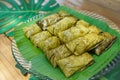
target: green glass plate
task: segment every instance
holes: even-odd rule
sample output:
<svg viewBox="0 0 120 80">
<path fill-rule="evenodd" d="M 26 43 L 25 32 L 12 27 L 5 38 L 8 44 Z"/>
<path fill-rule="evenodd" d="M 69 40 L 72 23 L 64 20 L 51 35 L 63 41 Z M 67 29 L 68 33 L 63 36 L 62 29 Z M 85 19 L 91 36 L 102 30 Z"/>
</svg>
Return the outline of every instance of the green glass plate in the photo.
<svg viewBox="0 0 120 80">
<path fill-rule="evenodd" d="M 95 61 L 94 64 L 89 67 L 83 71 L 80 72 L 80 71 L 77 72 L 69 78 L 66 78 L 59 68 L 53 68 L 52 66 L 46 58 L 43 52 L 38 48 L 34 47 L 34 46 L 30 40 L 26 38 L 22 30 L 24 28 L 22 27 L 28 26 L 35 23 L 38 19 L 36 19 L 28 23 L 23 23 L 25 24 L 20 25 L 20 27 L 16 27 L 14 31 L 14 38 L 16 42 L 18 48 L 23 58 L 30 62 L 31 62 L 30 70 L 27 70 L 34 74 L 38 75 L 39 78 L 44 79 L 62 80 L 78 80 L 82 79 L 83 80 L 87 80 L 96 74 L 104 68 L 105 68 L 106 65 L 117 55 L 120 50 L 120 44 L 119 46 L 120 40 L 120 34 L 115 30 L 109 27 L 105 22 L 91 17 L 83 14 L 84 13 L 78 12 L 76 11 L 67 7 L 63 6 L 62 6 L 58 8 L 52 11 L 52 12 L 42 16 L 42 17 L 38 18 L 40 19 L 44 18 L 44 17 L 49 15 L 60 11 L 63 10 L 80 19 L 82 19 L 88 22 L 93 25 L 95 25 L 103 31 L 111 33 L 113 35 L 117 36 L 117 39 L 113 45 L 109 49 L 99 56 L 95 55 L 93 55 Z"/>
</svg>

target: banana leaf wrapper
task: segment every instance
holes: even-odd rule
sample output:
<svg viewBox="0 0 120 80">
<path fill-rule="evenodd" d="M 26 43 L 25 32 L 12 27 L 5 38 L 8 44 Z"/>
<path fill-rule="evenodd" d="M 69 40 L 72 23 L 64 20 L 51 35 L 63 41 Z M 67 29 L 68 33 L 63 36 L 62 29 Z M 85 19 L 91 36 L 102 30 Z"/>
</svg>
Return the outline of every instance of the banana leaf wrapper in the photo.
<svg viewBox="0 0 120 80">
<path fill-rule="evenodd" d="M 57 13 L 61 16 L 59 17 L 65 18 L 63 17 L 72 16 L 70 14 L 64 11 L 61 11 Z"/>
<path fill-rule="evenodd" d="M 104 32 L 100 34 L 103 38 L 103 40 L 101 44 L 97 47 L 94 49 L 94 52 L 98 55 L 99 55 L 104 51 L 110 48 L 116 39 L 116 38 L 117 37 L 113 36 L 107 32 Z"/>
<path fill-rule="evenodd" d="M 86 45 L 87 43 L 86 51 L 88 51 L 95 46 L 103 41 L 103 39 L 100 35 L 92 33 L 91 33 L 89 34 L 88 34 L 84 37 L 87 42 Z"/>
<path fill-rule="evenodd" d="M 37 45 L 38 47 L 38 43 L 41 41 L 43 41 L 52 36 L 48 31 L 44 31 L 40 32 L 30 37 L 30 39 L 36 47 Z"/>
<path fill-rule="evenodd" d="M 59 33 L 58 34 L 59 37 L 62 42 L 66 43 L 75 39 L 79 37 L 82 37 L 86 35 L 89 31 L 89 29 L 85 26 L 79 23 L 79 26 L 78 24 L 73 27 L 70 28 L 66 30 Z M 78 20 L 77 24 L 79 22 Z"/>
<path fill-rule="evenodd" d="M 36 24 L 34 24 L 28 27 L 24 27 L 23 29 L 23 33 L 24 32 L 27 38 L 29 38 L 35 34 L 41 32 L 42 31 L 40 27 L 39 29 L 39 26 Z"/>
<path fill-rule="evenodd" d="M 87 22 L 83 20 L 79 20 L 76 25 L 82 25 L 86 27 L 88 27 L 90 24 Z"/>
<path fill-rule="evenodd" d="M 61 42 L 60 42 L 59 38 L 55 37 L 57 36 L 53 36 L 49 38 L 44 41 L 40 41 L 38 44 L 39 49 L 40 48 L 45 52 L 46 52 L 59 46 L 60 46 Z"/>
<path fill-rule="evenodd" d="M 72 55 L 69 57 L 62 59 L 57 62 L 58 65 L 61 69 L 67 78 L 68 77 L 69 77 L 77 71 L 80 70 L 81 71 L 87 67 L 88 65 L 92 64 L 93 60 L 93 58 L 90 54 L 86 52 L 87 53 L 83 53 L 83 54 L 78 56 L 74 55 Z"/>
<path fill-rule="evenodd" d="M 101 36 L 97 35 L 98 34 L 90 33 L 92 34 L 88 34 L 83 37 L 80 37 L 74 40 L 67 43 L 66 42 L 66 47 L 73 53 L 76 55 L 79 55 L 85 52 L 90 50 L 92 47 L 96 46 L 96 44 L 100 43 L 102 40 Z"/>
<path fill-rule="evenodd" d="M 98 34 L 102 32 L 100 29 L 93 25 L 88 27 L 89 31 L 89 33 L 93 33 Z"/>
<path fill-rule="evenodd" d="M 49 26 L 57 22 L 63 18 L 67 16 L 70 16 L 70 14 L 64 11 L 61 11 L 55 14 L 53 14 L 42 19 L 43 20 L 39 20 L 35 23 L 43 30 L 46 30 L 48 26 Z"/>
<path fill-rule="evenodd" d="M 61 19 L 62 18 L 58 15 L 60 14 L 55 13 L 57 14 L 53 14 L 42 19 L 43 20 L 39 20 L 35 23 L 43 30 L 46 30 L 48 28 L 46 27 L 55 23 Z"/>
<path fill-rule="evenodd" d="M 98 34 L 101 33 L 101 30 L 99 29 L 95 26 L 89 26 L 89 23 L 85 22 L 84 20 L 80 20 L 79 22 L 78 20 L 75 26 L 68 29 L 59 33 L 58 32 L 58 36 L 62 42 L 66 43 L 75 39 L 79 37 L 81 37 L 85 36 L 85 35 L 90 33 L 94 33 Z"/>
<path fill-rule="evenodd" d="M 54 24 L 48 27 L 47 28 L 47 29 L 50 33 L 54 35 L 58 35 L 58 33 L 63 31 L 71 27 L 76 23 L 77 19 L 75 17 L 69 16 L 71 17 L 66 17 Z"/>
<path fill-rule="evenodd" d="M 57 61 L 61 59 L 65 58 L 71 55 L 72 53 L 67 49 L 65 45 L 62 45 L 58 47 L 49 51 L 45 53 L 49 61 L 50 61 L 54 68 L 55 67 L 57 66 Z"/>
</svg>

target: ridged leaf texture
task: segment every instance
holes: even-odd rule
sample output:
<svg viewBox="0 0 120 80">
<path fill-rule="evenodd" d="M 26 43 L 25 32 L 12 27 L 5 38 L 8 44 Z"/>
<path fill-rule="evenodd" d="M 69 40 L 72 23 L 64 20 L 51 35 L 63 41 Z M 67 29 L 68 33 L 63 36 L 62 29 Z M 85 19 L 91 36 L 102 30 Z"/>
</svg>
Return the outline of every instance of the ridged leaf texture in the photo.
<svg viewBox="0 0 120 80">
<path fill-rule="evenodd" d="M 0 0 L 0 34 L 4 33 L 12 28 L 17 25 L 21 24 L 21 23 L 26 21 L 27 20 L 32 17 L 39 14 L 44 14 L 54 9 L 60 5 L 58 4 L 57 4 L 55 0 Z"/>
</svg>

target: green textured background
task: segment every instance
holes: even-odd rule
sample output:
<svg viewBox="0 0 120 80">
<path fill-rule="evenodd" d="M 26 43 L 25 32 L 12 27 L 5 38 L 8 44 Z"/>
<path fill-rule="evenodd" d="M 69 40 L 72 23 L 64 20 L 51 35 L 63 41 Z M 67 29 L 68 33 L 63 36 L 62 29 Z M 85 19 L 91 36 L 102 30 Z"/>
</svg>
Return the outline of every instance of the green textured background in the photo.
<svg viewBox="0 0 120 80">
<path fill-rule="evenodd" d="M 21 23 L 22 22 L 24 22 L 29 19 L 35 16 L 35 15 L 42 14 L 46 13 L 60 6 L 58 5 L 60 4 L 56 3 L 56 0 L 0 0 L 0 34 L 4 33 L 15 27 L 17 25 Z"/>
</svg>

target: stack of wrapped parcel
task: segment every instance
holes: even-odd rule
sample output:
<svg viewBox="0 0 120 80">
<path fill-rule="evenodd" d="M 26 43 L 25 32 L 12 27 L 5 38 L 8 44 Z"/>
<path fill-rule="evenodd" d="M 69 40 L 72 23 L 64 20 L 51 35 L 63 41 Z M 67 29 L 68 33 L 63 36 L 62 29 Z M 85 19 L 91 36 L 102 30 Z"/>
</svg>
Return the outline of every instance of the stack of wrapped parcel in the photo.
<svg viewBox="0 0 120 80">
<path fill-rule="evenodd" d="M 92 52 L 97 54 L 98 55 L 99 55 L 104 51 L 110 47 L 114 41 L 116 37 L 112 35 L 107 32 L 103 32 L 98 28 L 96 26 L 92 25 L 87 22 L 83 20 L 78 19 L 75 17 L 63 11 L 61 11 L 59 12 L 46 17 L 41 20 L 37 21 L 36 24 L 34 24 L 28 27 L 25 27 L 23 30 L 27 38 L 31 40 L 35 46 L 43 50 L 46 56 L 50 62 L 53 66 L 53 67 L 57 67 L 58 66 L 62 70 L 66 77 L 69 77 L 75 73 L 75 72 L 84 70 L 86 68 L 90 65 L 93 64 L 94 60 L 93 56 L 88 52 Z"/>
</svg>

